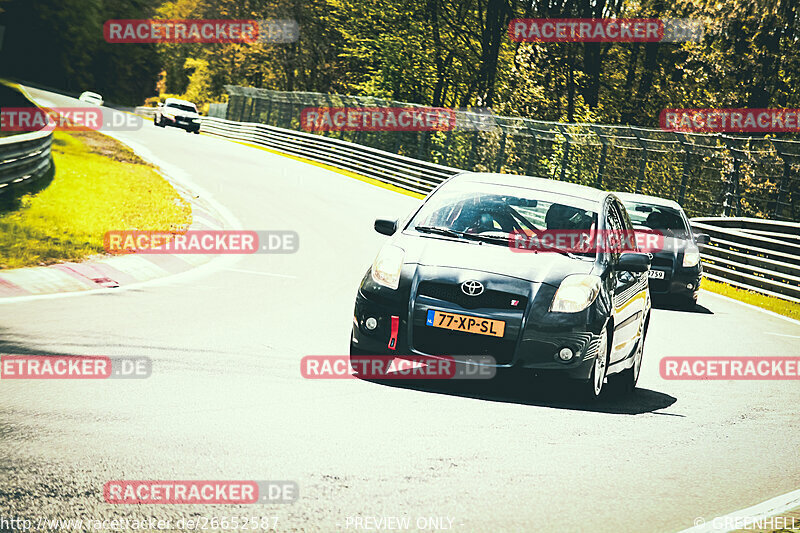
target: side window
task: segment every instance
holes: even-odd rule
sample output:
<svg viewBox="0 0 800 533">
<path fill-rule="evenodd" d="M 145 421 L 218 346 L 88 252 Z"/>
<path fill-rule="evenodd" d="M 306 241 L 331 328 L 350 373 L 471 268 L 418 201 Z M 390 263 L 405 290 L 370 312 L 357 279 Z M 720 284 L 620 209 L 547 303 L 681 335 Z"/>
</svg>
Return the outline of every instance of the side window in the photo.
<svg viewBox="0 0 800 533">
<path fill-rule="evenodd" d="M 614 202 L 609 201 L 606 205 L 606 235 L 604 240 L 608 252 L 613 263 L 617 262 L 620 254 L 618 237 L 622 228 L 620 216 Z"/>
<path fill-rule="evenodd" d="M 624 243 L 624 250 L 638 252 L 639 250 L 634 229 L 627 211 L 621 203 L 615 201 L 615 204 L 619 213 L 624 235 L 626 239 Z"/>
</svg>

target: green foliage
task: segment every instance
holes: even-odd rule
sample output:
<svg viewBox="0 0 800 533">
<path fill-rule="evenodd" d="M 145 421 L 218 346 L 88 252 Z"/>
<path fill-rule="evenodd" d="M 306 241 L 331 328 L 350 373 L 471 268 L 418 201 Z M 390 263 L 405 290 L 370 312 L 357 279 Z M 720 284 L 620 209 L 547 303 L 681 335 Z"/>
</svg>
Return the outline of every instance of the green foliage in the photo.
<svg viewBox="0 0 800 533">
<path fill-rule="evenodd" d="M 0 55 L 0 69 L 3 75 L 77 93 L 88 89 L 101 93 L 106 101 L 130 105 L 139 104 L 145 97 L 154 93 L 155 76 L 159 69 L 155 46 L 149 45 L 105 43 L 102 26 L 107 19 L 148 18 L 158 0 L 6 0 L 2 3 L 3 11 L 0 15 L 0 24 L 6 27 Z"/>
</svg>

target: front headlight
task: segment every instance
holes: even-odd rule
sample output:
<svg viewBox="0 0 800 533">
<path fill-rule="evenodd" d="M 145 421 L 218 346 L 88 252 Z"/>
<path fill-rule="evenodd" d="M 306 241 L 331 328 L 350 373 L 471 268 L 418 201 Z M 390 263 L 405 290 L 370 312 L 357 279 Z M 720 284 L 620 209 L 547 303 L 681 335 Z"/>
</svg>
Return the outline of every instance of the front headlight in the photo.
<svg viewBox="0 0 800 533">
<path fill-rule="evenodd" d="M 550 312 L 563 312 L 572 313 L 581 311 L 587 308 L 595 299 L 599 293 L 601 288 L 601 280 L 598 276 L 592 275 L 574 274 L 566 277 L 561 283 L 557 290 L 550 308 Z"/>
<path fill-rule="evenodd" d="M 378 254 L 372 266 L 372 279 L 379 284 L 394 290 L 398 289 L 404 257 L 404 250 L 398 247 L 391 245 L 385 245 Z"/>
<path fill-rule="evenodd" d="M 692 248 L 688 248 L 684 253 L 683 261 L 682 266 L 685 268 L 690 268 L 695 266 L 699 263 L 700 259 L 700 254 L 698 249 L 696 247 Z"/>
</svg>

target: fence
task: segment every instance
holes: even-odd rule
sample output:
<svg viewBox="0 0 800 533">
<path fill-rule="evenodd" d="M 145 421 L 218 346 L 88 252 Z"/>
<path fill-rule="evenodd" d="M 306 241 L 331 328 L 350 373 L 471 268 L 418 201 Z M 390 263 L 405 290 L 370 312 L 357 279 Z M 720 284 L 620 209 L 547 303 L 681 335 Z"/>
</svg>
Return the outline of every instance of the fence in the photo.
<svg viewBox="0 0 800 533">
<path fill-rule="evenodd" d="M 320 134 L 443 166 L 478 171 L 492 171 L 554 178 L 610 190 L 648 194 L 677 200 L 691 216 L 741 216 L 800 221 L 800 141 L 671 132 L 637 127 L 558 123 L 456 110 L 456 127 L 450 131 L 426 132 L 331 132 Z M 283 92 L 226 85 L 229 98 L 226 113 L 227 120 L 259 123 L 300 131 L 300 111 L 307 107 L 416 107 L 412 104 L 376 98 L 303 92 Z"/>
</svg>

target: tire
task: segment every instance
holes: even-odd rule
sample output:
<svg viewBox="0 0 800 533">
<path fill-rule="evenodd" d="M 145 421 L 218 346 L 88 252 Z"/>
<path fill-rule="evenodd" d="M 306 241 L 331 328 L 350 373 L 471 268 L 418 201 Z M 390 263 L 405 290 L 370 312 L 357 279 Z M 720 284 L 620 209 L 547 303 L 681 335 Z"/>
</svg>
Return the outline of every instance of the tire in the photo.
<svg viewBox="0 0 800 533">
<path fill-rule="evenodd" d="M 599 400 L 602 394 L 605 389 L 604 385 L 607 375 L 609 356 L 609 348 L 611 344 L 608 333 L 607 326 L 604 326 L 601 332 L 601 339 L 596 358 L 589 379 L 582 384 L 583 395 L 586 400 L 593 402 Z"/>
</svg>

